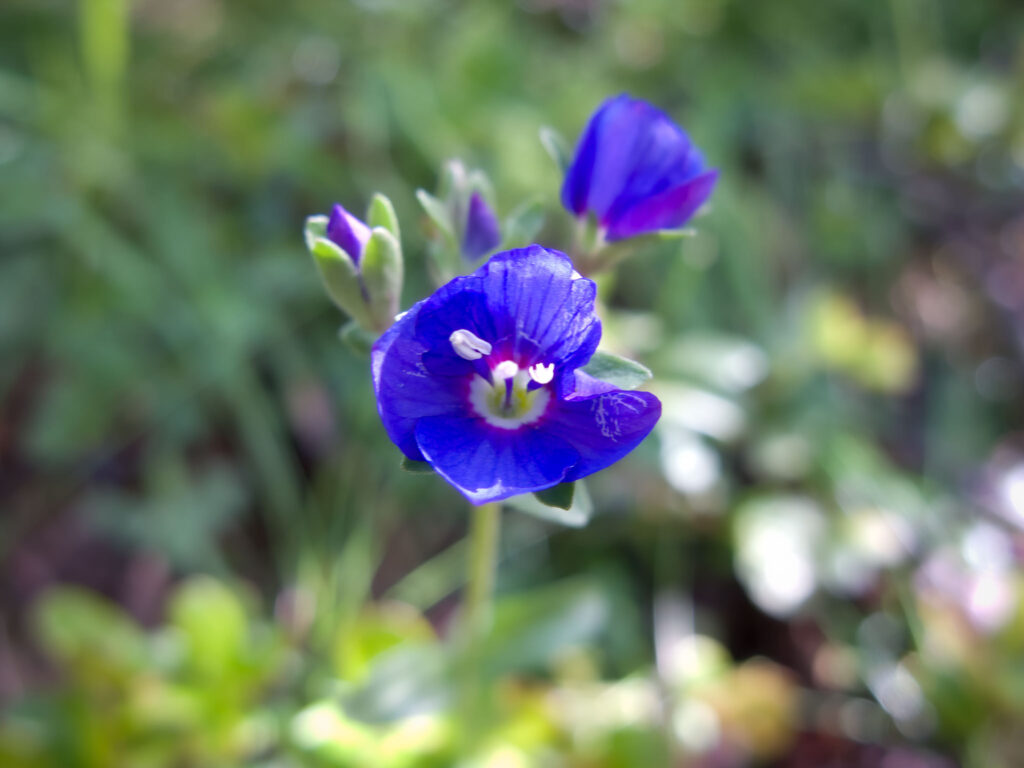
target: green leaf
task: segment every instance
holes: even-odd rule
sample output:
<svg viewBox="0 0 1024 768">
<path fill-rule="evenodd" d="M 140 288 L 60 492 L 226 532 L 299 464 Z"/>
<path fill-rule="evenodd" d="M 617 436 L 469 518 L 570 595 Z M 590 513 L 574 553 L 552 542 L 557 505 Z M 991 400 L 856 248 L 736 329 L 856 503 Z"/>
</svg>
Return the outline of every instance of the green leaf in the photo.
<svg viewBox="0 0 1024 768">
<path fill-rule="evenodd" d="M 431 474 L 435 471 L 431 465 L 426 462 L 413 460 L 403 456 L 400 466 L 405 471 L 418 474 Z"/>
<path fill-rule="evenodd" d="M 590 361 L 582 370 L 590 376 L 613 385 L 622 389 L 634 389 L 646 382 L 652 377 L 651 371 L 640 363 L 604 351 L 598 350 L 593 356 Z"/>
<path fill-rule="evenodd" d="M 376 193 L 371 200 L 367 216 L 367 223 L 372 228 L 382 227 L 391 233 L 397 242 L 401 241 L 398 217 L 389 198 L 380 193 Z"/>
<path fill-rule="evenodd" d="M 567 509 L 539 499 L 537 494 L 526 494 L 509 498 L 503 502 L 506 506 L 546 521 L 569 527 L 583 527 L 588 523 L 593 513 L 593 505 L 584 483 L 577 480 L 572 496 L 571 503 Z M 564 490 L 556 492 L 564 495 Z M 548 493 L 555 490 L 548 488 Z M 574 485 L 566 483 L 561 485 Z"/>
<path fill-rule="evenodd" d="M 361 266 L 362 278 L 368 301 L 373 330 L 382 332 L 392 325 L 398 310 L 404 275 L 404 265 L 399 242 L 387 228 L 379 227 L 374 229 L 363 251 Z"/>
<path fill-rule="evenodd" d="M 481 643 L 485 668 L 493 675 L 545 669 L 569 647 L 588 647 L 611 628 L 616 616 L 609 591 L 590 577 L 576 577 L 561 582 L 521 592 L 499 599 L 496 604 L 492 630 Z"/>
<path fill-rule="evenodd" d="M 539 137 L 542 144 L 549 155 L 556 164 L 559 170 L 562 174 L 566 173 L 572 158 L 571 149 L 569 145 L 559 132 L 552 128 L 547 126 L 540 127 Z"/>
<path fill-rule="evenodd" d="M 371 332 L 366 330 L 362 327 L 356 321 L 352 320 L 344 325 L 339 330 L 339 338 L 356 354 L 361 357 L 368 357 L 371 351 L 373 343 L 377 337 Z"/>
<path fill-rule="evenodd" d="M 206 576 L 197 576 L 183 582 L 172 597 L 169 610 L 170 622 L 181 633 L 186 645 L 189 665 L 201 675 L 208 678 L 221 678 L 230 673 L 232 668 L 244 661 L 249 629 L 249 616 L 246 607 L 236 593 L 220 582 Z"/>
<path fill-rule="evenodd" d="M 364 679 L 364 683 L 343 697 L 343 710 L 360 721 L 371 723 L 388 723 L 422 713 L 438 711 L 448 704 L 451 696 L 450 680 L 452 675 L 451 660 L 439 644 L 432 642 L 397 645 L 375 658 Z"/>
<path fill-rule="evenodd" d="M 564 510 L 568 510 L 572 507 L 575 486 L 574 482 L 565 482 L 541 491 L 536 492 L 533 494 L 536 499 L 547 506 L 554 507 Z"/>
<path fill-rule="evenodd" d="M 451 241 L 455 242 L 455 230 L 448 207 L 440 200 L 423 189 L 419 189 L 415 192 L 417 198 L 427 215 L 439 229 L 441 233 Z"/>
<path fill-rule="evenodd" d="M 513 248 L 525 246 L 532 243 L 544 222 L 544 209 L 540 201 L 532 200 L 521 205 L 510 214 L 505 223 L 503 244 L 504 248 Z"/>
<path fill-rule="evenodd" d="M 143 632 L 121 608 L 104 598 L 80 588 L 59 586 L 52 588 L 41 597 L 33 608 L 33 622 L 39 643 L 50 656 L 75 672 L 100 669 L 112 673 L 127 673 L 142 666 L 146 658 L 145 638 Z"/>
<path fill-rule="evenodd" d="M 656 232 L 656 236 L 662 240 L 675 240 L 694 237 L 697 235 L 697 230 L 690 227 L 666 230 L 660 230 Z"/>
</svg>

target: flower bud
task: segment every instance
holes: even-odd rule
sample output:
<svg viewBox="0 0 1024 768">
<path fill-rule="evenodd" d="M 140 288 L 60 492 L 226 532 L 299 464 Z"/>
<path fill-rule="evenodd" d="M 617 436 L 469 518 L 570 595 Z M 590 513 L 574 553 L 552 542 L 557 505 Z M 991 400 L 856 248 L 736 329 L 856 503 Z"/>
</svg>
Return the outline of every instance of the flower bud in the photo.
<svg viewBox="0 0 1024 768">
<path fill-rule="evenodd" d="M 475 262 L 495 249 L 501 244 L 501 236 L 499 222 L 493 210 L 479 192 L 474 191 L 470 197 L 466 219 L 461 235 L 461 252 L 464 258 L 470 262 Z"/>
<path fill-rule="evenodd" d="M 378 194 L 372 198 L 367 215 L 368 225 L 338 205 L 334 206 L 330 217 L 313 215 L 306 220 L 305 235 L 307 246 L 314 258 L 328 294 L 338 307 L 350 315 L 359 327 L 379 335 L 392 324 L 398 311 L 403 279 L 403 265 L 397 216 L 391 203 L 385 196 Z"/>
<path fill-rule="evenodd" d="M 598 241 L 612 242 L 655 232 L 681 228 L 710 196 L 716 183 L 718 172 L 707 167 L 701 153 L 682 129 L 660 110 L 641 100 L 621 95 L 605 102 L 590 119 L 565 176 L 562 192 L 563 205 L 577 217 L 594 216 L 599 232 Z"/>
<path fill-rule="evenodd" d="M 436 280 L 440 283 L 465 272 L 485 256 L 496 250 L 502 241 L 501 229 L 497 216 L 486 200 L 492 186 L 485 174 L 478 170 L 467 170 L 461 161 L 453 160 L 444 165 L 437 197 L 421 189 L 417 191 L 417 196 L 426 213 L 435 225 L 436 234 L 431 252 L 434 262 Z"/>
<path fill-rule="evenodd" d="M 328 295 L 337 306 L 352 317 L 359 325 L 366 326 L 370 324 L 368 308 L 364 297 L 361 277 L 357 263 L 348 252 L 327 236 L 329 220 L 325 215 L 307 217 L 305 229 L 305 236 L 308 249 L 313 257 Z"/>
</svg>

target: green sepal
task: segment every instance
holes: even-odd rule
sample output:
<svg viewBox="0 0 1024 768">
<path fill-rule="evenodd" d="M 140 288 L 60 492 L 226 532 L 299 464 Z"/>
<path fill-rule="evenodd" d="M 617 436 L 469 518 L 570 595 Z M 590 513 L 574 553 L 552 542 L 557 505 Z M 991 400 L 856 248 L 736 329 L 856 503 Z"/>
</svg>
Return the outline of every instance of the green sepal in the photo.
<svg viewBox="0 0 1024 768">
<path fill-rule="evenodd" d="M 621 389 L 634 389 L 642 385 L 652 377 L 651 371 L 640 363 L 599 349 L 594 354 L 590 361 L 582 368 L 583 372 L 597 379 L 613 385 Z"/>
<path fill-rule="evenodd" d="M 340 339 L 356 354 L 361 357 L 369 357 L 376 336 L 372 333 L 361 326 L 355 320 L 351 320 L 340 328 L 338 334 Z"/>
<path fill-rule="evenodd" d="M 416 474 L 431 474 L 435 472 L 433 468 L 429 463 L 410 459 L 403 455 L 400 465 L 402 470 Z"/>
<path fill-rule="evenodd" d="M 392 325 L 398 310 L 403 281 L 404 268 L 401 250 L 398 241 L 388 229 L 377 227 L 372 230 L 370 238 L 364 247 L 361 264 L 361 272 L 368 302 L 371 322 L 370 328 L 381 333 Z"/>
<path fill-rule="evenodd" d="M 534 493 L 534 497 L 543 504 L 550 507 L 555 507 L 564 510 L 568 510 L 571 508 L 574 496 L 575 482 L 565 482 Z"/>
<path fill-rule="evenodd" d="M 367 214 L 367 224 L 371 229 L 382 227 L 392 234 L 396 241 L 401 242 L 400 230 L 398 218 L 390 199 L 381 193 L 377 193 L 372 197 Z"/>
<path fill-rule="evenodd" d="M 326 215 L 313 215 L 306 218 L 304 229 L 304 236 L 307 248 L 311 253 L 313 249 L 315 241 L 320 238 L 326 238 L 326 231 L 329 219 Z"/>
<path fill-rule="evenodd" d="M 566 173 L 571 163 L 572 155 L 570 146 L 558 131 L 548 126 L 542 126 L 539 131 L 539 137 L 542 144 L 549 155 L 556 164 L 559 170 L 562 174 Z"/>
<path fill-rule="evenodd" d="M 326 227 L 326 217 L 310 217 L 306 223 L 305 234 L 307 245 L 316 264 L 327 293 L 334 303 L 362 326 L 371 326 L 370 317 L 364 296 L 359 269 L 349 255 L 337 245 L 320 234 L 321 226 Z"/>
<path fill-rule="evenodd" d="M 503 504 L 519 511 L 546 521 L 569 527 L 584 527 L 593 516 L 593 504 L 585 485 L 581 480 L 574 483 L 564 483 L 551 489 L 533 494 L 524 494 L 506 499 Z M 569 486 L 572 499 L 568 509 L 541 500 L 540 496 L 551 492 L 564 495 L 565 490 L 557 490 L 563 486 Z"/>
<path fill-rule="evenodd" d="M 455 234 L 451 214 L 446 205 L 440 200 L 425 190 L 419 188 L 416 192 L 417 198 L 427 215 L 443 235 L 453 243 L 455 242 Z"/>
<path fill-rule="evenodd" d="M 504 229 L 503 248 L 509 248 L 522 247 L 533 243 L 544 222 L 544 208 L 539 200 L 531 200 L 521 205 L 512 212 L 505 221 Z"/>
</svg>

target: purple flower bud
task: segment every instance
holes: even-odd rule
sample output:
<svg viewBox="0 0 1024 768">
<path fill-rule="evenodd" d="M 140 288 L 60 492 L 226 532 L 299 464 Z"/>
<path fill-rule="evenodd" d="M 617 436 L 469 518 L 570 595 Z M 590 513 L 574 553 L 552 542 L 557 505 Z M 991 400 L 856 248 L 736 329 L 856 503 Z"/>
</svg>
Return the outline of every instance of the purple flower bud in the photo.
<svg viewBox="0 0 1024 768">
<path fill-rule="evenodd" d="M 602 328 L 594 312 L 596 284 L 580 275 L 563 253 L 536 246 L 498 253 L 471 275 L 456 278 L 403 314 L 372 348 L 372 375 L 379 413 L 389 436 L 409 459 L 425 461 L 475 505 L 574 481 L 611 465 L 635 448 L 651 430 L 661 414 L 661 403 L 651 393 L 621 390 L 581 372 L 597 348 Z"/>
<path fill-rule="evenodd" d="M 648 103 L 624 94 L 605 101 L 591 118 L 577 147 L 575 156 L 566 174 L 562 190 L 562 204 L 577 216 L 593 214 L 609 242 L 660 230 L 681 228 L 711 195 L 718 175 L 717 170 L 707 168 L 700 152 L 692 143 L 686 133 L 664 113 Z"/>
<path fill-rule="evenodd" d="M 372 233 L 368 226 L 347 211 L 339 204 L 334 204 L 326 230 L 327 238 L 344 251 L 358 267 L 363 251 Z"/>
<path fill-rule="evenodd" d="M 462 255 L 467 261 L 474 262 L 492 251 L 499 246 L 501 242 L 500 225 L 494 212 L 480 193 L 474 191 L 470 199 L 461 247 Z"/>
</svg>

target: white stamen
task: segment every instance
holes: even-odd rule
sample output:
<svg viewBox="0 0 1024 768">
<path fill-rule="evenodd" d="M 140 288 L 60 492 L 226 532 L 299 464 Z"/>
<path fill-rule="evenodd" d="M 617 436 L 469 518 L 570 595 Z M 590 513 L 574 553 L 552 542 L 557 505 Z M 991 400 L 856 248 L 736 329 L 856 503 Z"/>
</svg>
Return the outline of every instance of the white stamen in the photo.
<svg viewBox="0 0 1024 768">
<path fill-rule="evenodd" d="M 537 363 L 528 369 L 529 375 L 532 380 L 538 384 L 543 385 L 550 383 L 554 377 L 554 363 L 545 365 L 541 363 Z"/>
<path fill-rule="evenodd" d="M 511 360 L 506 360 L 496 365 L 492 372 L 495 379 L 501 381 L 513 379 L 519 371 L 519 365 Z"/>
<path fill-rule="evenodd" d="M 492 345 L 488 342 L 481 339 L 466 329 L 459 329 L 452 332 L 449 339 L 456 354 L 463 358 L 470 361 L 479 359 L 484 355 L 490 354 L 492 350 Z"/>
</svg>

